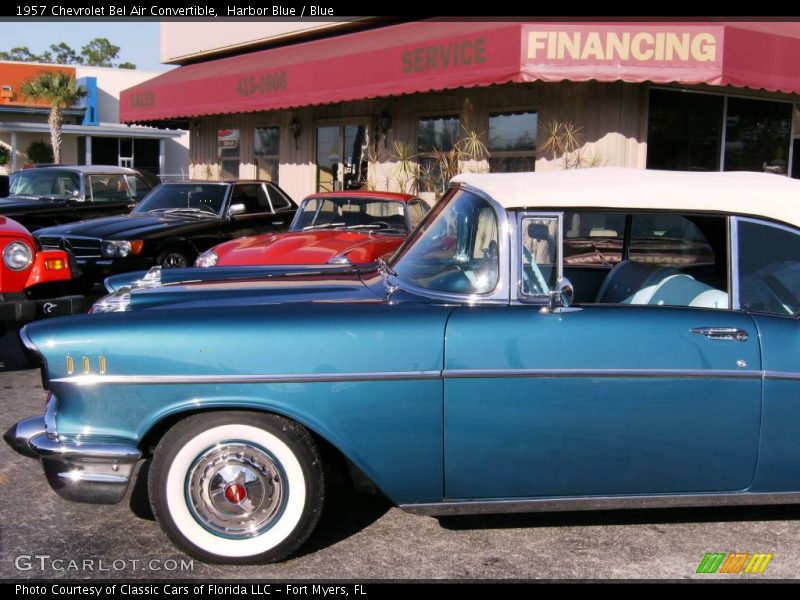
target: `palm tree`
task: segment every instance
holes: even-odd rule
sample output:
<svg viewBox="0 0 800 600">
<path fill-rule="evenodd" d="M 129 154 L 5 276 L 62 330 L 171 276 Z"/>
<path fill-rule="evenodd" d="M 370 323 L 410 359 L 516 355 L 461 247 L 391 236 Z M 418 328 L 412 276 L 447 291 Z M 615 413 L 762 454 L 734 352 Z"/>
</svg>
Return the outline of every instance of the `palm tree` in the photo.
<svg viewBox="0 0 800 600">
<path fill-rule="evenodd" d="M 62 71 L 41 73 L 37 76 L 23 83 L 21 89 L 22 95 L 28 99 L 37 102 L 50 102 L 50 112 L 48 120 L 55 163 L 61 163 L 61 147 L 62 143 L 61 132 L 63 121 L 62 108 L 70 107 L 87 94 L 85 88 L 77 85 L 75 79 L 71 74 Z"/>
</svg>

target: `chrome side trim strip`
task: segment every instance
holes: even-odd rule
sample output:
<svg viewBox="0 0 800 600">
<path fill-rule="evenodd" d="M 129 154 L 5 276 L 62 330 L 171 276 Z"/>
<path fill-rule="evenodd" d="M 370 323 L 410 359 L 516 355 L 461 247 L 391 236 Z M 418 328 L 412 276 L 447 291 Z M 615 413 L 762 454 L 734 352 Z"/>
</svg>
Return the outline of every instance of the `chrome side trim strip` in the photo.
<svg viewBox="0 0 800 600">
<path fill-rule="evenodd" d="M 489 514 L 601 510 L 717 506 L 735 506 L 781 504 L 800 504 L 800 492 L 766 493 L 737 492 L 732 493 L 680 494 L 621 496 L 569 497 L 511 500 L 485 501 L 459 501 L 417 504 L 404 504 L 399 507 L 412 514 L 434 516 L 479 515 Z"/>
<path fill-rule="evenodd" d="M 252 384 L 385 381 L 449 379 L 495 378 L 633 378 L 638 379 L 651 378 L 697 379 L 800 380 L 800 372 L 747 370 L 659 369 L 446 369 L 442 371 L 434 370 L 416 371 L 289 374 L 237 375 L 108 375 L 86 374 L 63 377 L 51 381 L 82 386 L 100 384 L 156 385 L 177 384 Z"/>
<path fill-rule="evenodd" d="M 794 372 L 772 371 L 764 371 L 764 379 L 771 380 L 793 380 L 795 381 L 800 380 L 800 373 Z"/>
<path fill-rule="evenodd" d="M 454 379 L 477 378 L 727 378 L 760 379 L 764 376 L 762 371 L 682 369 L 484 369 L 450 369 L 443 372 L 444 377 Z"/>
<path fill-rule="evenodd" d="M 253 383 L 263 384 L 276 383 L 355 382 L 372 381 L 417 380 L 441 379 L 441 371 L 374 372 L 289 374 L 238 375 L 79 375 L 54 379 L 53 382 L 81 385 L 108 384 L 156 385 L 165 384 L 208 384 Z"/>
</svg>

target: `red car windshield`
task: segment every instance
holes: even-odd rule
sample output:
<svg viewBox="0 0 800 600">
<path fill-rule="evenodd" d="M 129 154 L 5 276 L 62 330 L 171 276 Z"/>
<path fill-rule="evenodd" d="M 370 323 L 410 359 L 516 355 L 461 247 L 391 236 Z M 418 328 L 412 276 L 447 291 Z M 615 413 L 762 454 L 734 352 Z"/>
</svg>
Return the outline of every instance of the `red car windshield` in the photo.
<svg viewBox="0 0 800 600">
<path fill-rule="evenodd" d="M 377 230 L 389 232 L 399 232 L 405 234 L 409 232 L 404 203 L 396 201 L 368 198 L 355 198 L 339 196 L 335 197 L 311 198 L 304 201 L 297 213 L 290 230 L 295 231 L 323 228 L 342 228 L 354 230 Z"/>
</svg>

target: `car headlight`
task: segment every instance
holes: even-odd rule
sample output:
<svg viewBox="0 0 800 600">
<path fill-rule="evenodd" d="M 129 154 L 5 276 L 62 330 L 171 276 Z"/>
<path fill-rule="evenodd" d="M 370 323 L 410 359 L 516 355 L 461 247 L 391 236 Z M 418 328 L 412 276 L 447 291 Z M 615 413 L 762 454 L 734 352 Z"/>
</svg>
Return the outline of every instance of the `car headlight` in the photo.
<svg viewBox="0 0 800 600">
<path fill-rule="evenodd" d="M 26 244 L 19 241 L 9 243 L 3 252 L 3 262 L 5 266 L 14 271 L 20 271 L 29 267 L 33 261 L 33 250 Z"/>
<path fill-rule="evenodd" d="M 98 313 L 121 312 L 129 311 L 131 302 L 130 288 L 124 287 L 111 294 L 103 297 L 93 304 L 88 312 L 93 314 Z"/>
<path fill-rule="evenodd" d="M 138 255 L 141 251 L 143 246 L 143 240 L 136 240 L 130 241 L 124 240 L 118 241 L 106 240 L 101 243 L 101 255 L 106 258 L 125 257 Z"/>
<path fill-rule="evenodd" d="M 348 265 L 352 264 L 351 260 L 347 256 L 343 255 L 337 255 L 327 261 L 328 264 L 344 264 Z"/>
<path fill-rule="evenodd" d="M 212 267 L 217 265 L 219 258 L 217 254 L 212 251 L 206 251 L 199 255 L 194 264 L 195 267 Z"/>
</svg>

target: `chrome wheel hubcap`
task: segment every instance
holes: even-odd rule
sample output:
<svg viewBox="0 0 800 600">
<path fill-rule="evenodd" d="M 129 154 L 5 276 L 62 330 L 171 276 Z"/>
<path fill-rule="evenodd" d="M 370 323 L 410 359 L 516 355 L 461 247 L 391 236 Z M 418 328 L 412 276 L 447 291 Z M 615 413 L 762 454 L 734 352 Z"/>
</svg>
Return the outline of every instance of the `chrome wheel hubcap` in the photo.
<svg viewBox="0 0 800 600">
<path fill-rule="evenodd" d="M 212 447 L 196 459 L 187 477 L 186 488 L 187 500 L 194 516 L 198 522 L 211 532 L 230 538 L 245 538 L 258 535 L 273 525 L 283 512 L 286 494 L 286 480 L 282 470 L 271 455 L 261 448 L 242 442 L 227 442 Z"/>
<path fill-rule="evenodd" d="M 161 262 L 161 266 L 165 268 L 181 268 L 187 266 L 186 260 L 182 254 L 178 253 L 169 253 L 163 257 Z"/>
</svg>

